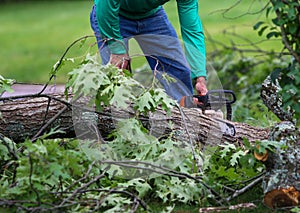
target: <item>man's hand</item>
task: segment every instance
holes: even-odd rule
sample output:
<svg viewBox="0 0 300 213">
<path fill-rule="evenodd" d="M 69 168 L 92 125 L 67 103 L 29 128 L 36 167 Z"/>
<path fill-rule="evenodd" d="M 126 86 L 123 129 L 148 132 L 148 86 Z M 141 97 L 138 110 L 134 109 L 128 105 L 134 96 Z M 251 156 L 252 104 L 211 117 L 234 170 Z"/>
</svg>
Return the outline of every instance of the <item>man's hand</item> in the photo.
<svg viewBox="0 0 300 213">
<path fill-rule="evenodd" d="M 195 88 L 198 94 L 198 95 L 203 96 L 207 94 L 208 90 L 206 86 L 206 78 L 202 76 L 201 76 L 197 78 L 196 81 Z M 194 102 L 198 105 L 203 103 L 199 103 L 197 98 L 194 98 Z"/>
<path fill-rule="evenodd" d="M 111 54 L 110 59 L 110 63 L 120 69 L 126 69 L 130 71 L 130 59 L 128 55 L 126 54 Z"/>
<path fill-rule="evenodd" d="M 205 77 L 200 76 L 200 77 L 197 78 L 196 81 L 195 87 L 198 94 L 199 95 L 203 96 L 207 94 L 208 90 L 206 86 L 206 81 Z"/>
</svg>

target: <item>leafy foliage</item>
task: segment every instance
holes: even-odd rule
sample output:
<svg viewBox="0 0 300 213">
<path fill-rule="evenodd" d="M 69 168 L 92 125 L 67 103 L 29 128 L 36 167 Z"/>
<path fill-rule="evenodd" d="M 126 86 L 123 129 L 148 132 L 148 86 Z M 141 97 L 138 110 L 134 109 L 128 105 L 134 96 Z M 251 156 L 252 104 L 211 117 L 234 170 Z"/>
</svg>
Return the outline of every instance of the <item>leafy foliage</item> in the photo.
<svg viewBox="0 0 300 213">
<path fill-rule="evenodd" d="M 279 66 L 284 68 L 287 64 L 285 60 L 279 60 L 272 54 L 266 56 L 259 60 L 258 58 L 250 55 L 249 56 L 239 55 L 239 52 L 232 50 L 229 47 L 218 50 L 217 54 L 212 57 L 214 58 L 212 65 L 216 71 L 224 89 L 229 89 L 235 92 L 238 101 L 233 106 L 233 120 L 240 122 L 245 122 L 257 126 L 269 126 L 278 120 L 275 116 L 268 112 L 267 108 L 260 99 L 261 84 L 269 74 L 271 70 Z"/>
<path fill-rule="evenodd" d="M 212 183 L 218 180 L 216 187 L 233 187 L 237 185 L 239 187 L 253 177 L 264 171 L 265 167 L 263 163 L 256 160 L 253 154 L 255 149 L 250 143 L 245 140 L 245 147 L 236 146 L 233 144 L 228 143 L 217 147 L 212 147 L 206 151 L 208 156 L 207 160 L 204 165 L 204 169 L 207 176 L 208 181 Z M 212 152 L 214 154 L 208 154 Z"/>
<path fill-rule="evenodd" d="M 46 140 L 46 135 L 34 142 L 27 140 L 22 143 L 18 144 L 4 137 L 0 139 L 1 167 L 0 183 L 1 203 L 3 210 L 36 211 L 46 211 L 83 212 L 100 210 L 102 212 L 129 212 L 141 205 L 140 211 L 152 211 L 142 200 L 158 200 L 167 206 L 166 211 L 170 211 L 174 205 L 180 203 L 192 205 L 209 205 L 209 199 L 216 200 L 223 196 L 230 196 L 223 187 L 231 184 L 246 185 L 242 181 L 257 176 L 264 168 L 245 149 L 229 145 L 211 148 L 211 152 L 203 153 L 199 150 L 192 151 L 192 144 L 188 144 L 177 139 L 170 123 L 171 132 L 166 136 L 159 138 L 152 136 L 139 119 L 139 115 L 155 111 L 158 107 L 162 107 L 168 112 L 177 104 L 167 96 L 162 89 L 156 88 L 154 82 L 150 88 L 145 88 L 137 82 L 130 78 L 130 74 L 109 65 L 105 66 L 98 64 L 94 57 L 88 55 L 82 64 L 69 73 L 70 77 L 67 86 L 67 90 L 71 89 L 76 97 L 87 96 L 91 97 L 90 104 L 96 104 L 99 110 L 106 106 L 112 105 L 122 108 L 126 108 L 133 102 L 134 111 L 132 118 L 118 119 L 116 129 L 110 136 L 110 141 L 93 141 L 74 139 L 64 139 Z M 8 200 L 14 200 L 16 205 L 11 204 Z M 200 159 L 206 159 L 203 163 Z M 203 170 L 196 167 L 201 166 Z"/>
<path fill-rule="evenodd" d="M 50 140 L 40 139 L 34 143 L 28 140 L 20 144 L 15 144 L 7 138 L 1 141 L 1 181 L 0 190 L 2 197 L 2 207 L 10 207 L 3 205 L 3 198 L 23 203 L 18 208 L 25 211 L 60 209 L 65 212 L 79 212 L 94 211 L 98 205 L 102 212 L 129 211 L 132 203 L 132 199 L 155 199 L 172 206 L 177 203 L 198 204 L 206 204 L 206 197 L 215 197 L 209 192 L 212 188 L 225 196 L 223 187 L 240 187 L 245 185 L 248 180 L 263 171 L 263 165 L 254 159 L 251 151 L 242 149 L 229 144 L 211 149 L 204 156 L 207 161 L 203 163 L 204 173 L 195 172 L 193 168 L 194 163 L 189 147 L 178 146 L 178 142 L 173 141 L 169 138 L 159 141 L 153 138 L 151 142 L 141 139 L 131 143 L 121 133 L 116 139 L 105 146 L 100 146 L 106 150 L 102 151 L 89 145 L 96 145 L 92 142 L 76 140 Z M 142 130 L 137 136 L 144 137 L 150 137 Z M 14 147 L 10 153 L 6 142 L 10 143 L 9 147 Z M 119 159 L 112 159 L 111 155 L 117 156 Z M 12 204 L 10 210 L 16 209 Z M 190 176 L 199 178 L 188 178 Z"/>
<path fill-rule="evenodd" d="M 98 110 L 101 110 L 103 106 L 113 105 L 117 108 L 126 109 L 131 103 L 135 103 L 133 107 L 136 110 L 143 113 L 152 112 L 160 105 L 163 109 L 169 112 L 172 107 L 177 104 L 174 100 L 167 96 L 165 92 L 160 88 L 155 87 L 155 79 L 154 79 L 151 87 L 146 89 L 142 84 L 132 78 L 132 75 L 126 70 L 121 70 L 110 64 L 104 66 L 100 64 L 96 57 L 98 55 L 92 56 L 88 54 L 86 58 L 79 67 L 69 73 L 70 77 L 68 82 L 67 82 L 65 95 L 67 95 L 70 88 L 72 88 L 72 93 L 75 94 L 75 99 L 81 96 L 90 96 L 90 104 L 95 104 Z"/>
</svg>

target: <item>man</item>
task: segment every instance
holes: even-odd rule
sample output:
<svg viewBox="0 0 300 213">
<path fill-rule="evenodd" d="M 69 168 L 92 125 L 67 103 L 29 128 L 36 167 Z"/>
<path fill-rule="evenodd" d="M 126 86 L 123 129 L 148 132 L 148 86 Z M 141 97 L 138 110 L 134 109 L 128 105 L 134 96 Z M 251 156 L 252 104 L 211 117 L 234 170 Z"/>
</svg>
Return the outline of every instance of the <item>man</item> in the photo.
<svg viewBox="0 0 300 213">
<path fill-rule="evenodd" d="M 175 30 L 169 21 L 162 5 L 169 0 L 95 0 L 90 18 L 91 24 L 96 36 L 103 64 L 111 63 L 122 69 L 127 67 L 129 62 L 128 51 L 128 39 L 133 38 L 137 41 L 145 55 L 152 70 L 157 70 L 166 72 L 171 76 L 176 78 L 177 82 L 169 86 L 163 83 L 167 93 L 176 100 L 180 101 L 183 96 L 190 96 L 193 92 L 193 87 L 192 82 L 195 81 L 195 89 L 199 95 L 204 95 L 207 93 L 206 80 L 206 54 L 204 38 L 204 34 L 201 21 L 198 15 L 198 0 L 177 0 L 177 5 L 182 37 L 184 44 L 186 57 L 184 56 L 183 51 Z"/>
</svg>

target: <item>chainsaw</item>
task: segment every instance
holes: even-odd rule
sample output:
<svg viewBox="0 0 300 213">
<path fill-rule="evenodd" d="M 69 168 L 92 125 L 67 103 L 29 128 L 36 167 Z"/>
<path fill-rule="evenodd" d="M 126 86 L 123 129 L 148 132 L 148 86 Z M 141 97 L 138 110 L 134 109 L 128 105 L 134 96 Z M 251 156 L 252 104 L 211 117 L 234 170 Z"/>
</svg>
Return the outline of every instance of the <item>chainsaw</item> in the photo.
<svg viewBox="0 0 300 213">
<path fill-rule="evenodd" d="M 231 105 L 236 101 L 236 97 L 233 91 L 229 90 L 210 90 L 206 95 L 202 96 L 198 95 L 194 95 L 193 97 L 197 98 L 199 103 L 201 103 L 196 106 L 200 108 L 204 111 L 209 109 L 216 110 L 223 108 L 221 107 L 226 107 L 226 116 L 227 120 L 231 120 L 232 118 L 232 107 Z"/>
<path fill-rule="evenodd" d="M 185 96 L 181 99 L 180 104 L 180 106 L 190 108 L 200 108 L 204 115 L 206 110 L 216 110 L 214 111 L 220 110 L 224 108 L 226 108 L 226 119 L 230 121 L 232 118 L 232 107 L 231 105 L 236 101 L 236 97 L 234 92 L 230 90 L 209 90 L 206 95 L 202 96 L 198 95 L 189 96 Z M 235 135 L 235 127 L 231 123 L 227 122 L 224 120 L 216 118 L 214 118 L 220 125 L 222 132 L 225 134 L 233 136 Z M 199 104 L 194 103 L 194 98 L 197 98 Z"/>
</svg>

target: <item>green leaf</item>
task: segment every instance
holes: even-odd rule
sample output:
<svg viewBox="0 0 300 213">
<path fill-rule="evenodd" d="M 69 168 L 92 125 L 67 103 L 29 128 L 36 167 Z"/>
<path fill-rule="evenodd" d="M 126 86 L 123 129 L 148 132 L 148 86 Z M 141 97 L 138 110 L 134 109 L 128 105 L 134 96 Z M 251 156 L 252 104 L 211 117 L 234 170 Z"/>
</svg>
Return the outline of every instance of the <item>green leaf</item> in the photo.
<svg viewBox="0 0 300 213">
<path fill-rule="evenodd" d="M 241 175 L 236 172 L 234 168 L 230 168 L 226 170 L 226 172 L 225 177 L 230 181 L 240 182 L 238 181 L 241 180 Z"/>
<path fill-rule="evenodd" d="M 265 153 L 266 148 L 267 149 L 271 151 L 271 152 L 275 152 L 275 150 L 280 148 L 281 144 L 279 142 L 275 141 L 261 140 L 263 141 L 258 141 L 255 143 L 259 146 L 259 150 L 257 150 L 261 153 Z"/>
<path fill-rule="evenodd" d="M 268 6 L 270 7 L 267 7 L 266 12 L 266 18 L 268 18 L 271 10 L 272 10 L 272 6 Z"/>
<path fill-rule="evenodd" d="M 13 89 L 11 87 L 15 81 L 16 80 L 10 79 L 6 79 L 2 76 L 0 74 L 0 96 L 3 92 L 7 91 L 8 92 L 13 92 Z"/>
<path fill-rule="evenodd" d="M 99 66 L 95 66 L 94 64 L 83 64 L 81 67 L 76 69 L 69 73 L 72 77 L 70 81 L 71 81 L 71 86 L 74 94 L 78 96 L 82 94 L 86 96 L 88 95 L 91 96 L 91 95 L 95 97 L 99 87 L 103 85 L 109 85 L 110 81 L 104 72 L 101 72 L 101 70 Z"/>
<path fill-rule="evenodd" d="M 251 145 L 248 139 L 247 138 L 243 138 L 243 143 L 247 149 L 251 148 Z"/>
<path fill-rule="evenodd" d="M 276 83 L 276 81 L 279 77 L 282 71 L 281 68 L 275 68 L 271 74 L 270 76 L 273 83 Z"/>
<path fill-rule="evenodd" d="M 136 178 L 134 179 L 128 181 L 128 182 L 120 184 L 120 186 L 130 187 L 134 187 L 134 189 L 138 192 L 138 196 L 141 198 L 143 198 L 152 188 L 144 179 L 140 178 Z"/>
<path fill-rule="evenodd" d="M 295 34 L 297 31 L 299 26 L 295 23 L 292 23 L 288 25 L 288 30 L 290 34 Z"/>
<path fill-rule="evenodd" d="M 294 208 L 289 211 L 295 213 L 300 213 L 300 208 L 296 207 L 294 207 Z"/>
<path fill-rule="evenodd" d="M 51 172 L 54 176 L 58 177 L 62 177 L 64 179 L 68 178 L 71 176 L 67 173 L 69 172 L 64 171 L 65 167 L 57 162 L 53 162 L 49 167 L 49 172 Z"/>
<path fill-rule="evenodd" d="M 285 7 L 285 4 L 281 1 L 274 1 L 274 10 L 278 10 Z"/>
<path fill-rule="evenodd" d="M 245 155 L 245 152 L 241 150 L 237 151 L 239 152 L 234 153 L 231 157 L 230 163 L 232 167 L 233 166 L 234 166 L 238 164 L 238 161 L 240 157 Z"/>
<path fill-rule="evenodd" d="M 129 105 L 131 102 L 135 100 L 135 98 L 133 95 L 131 90 L 128 86 L 124 85 L 119 85 L 121 86 L 116 86 L 114 89 L 114 94 L 111 100 L 110 99 L 110 104 L 113 105 L 118 108 L 122 109 L 126 109 Z"/>
<path fill-rule="evenodd" d="M 159 88 L 155 88 L 154 90 L 154 94 L 153 96 L 155 101 L 157 105 L 161 104 L 163 110 L 164 110 L 168 113 L 170 113 L 172 108 L 176 105 L 176 101 L 169 97 L 163 89 Z"/>
<path fill-rule="evenodd" d="M 227 142 L 226 141 L 224 146 L 223 144 L 219 145 L 219 146 L 224 148 L 219 152 L 221 153 L 221 157 L 224 158 L 227 154 L 233 150 L 237 149 L 236 148 L 234 144 L 231 144 Z"/>
<path fill-rule="evenodd" d="M 296 10 L 296 8 L 291 6 L 290 8 L 289 6 L 288 13 L 287 14 L 290 21 L 297 19 L 296 18 L 296 13 L 297 15 Z"/>
<path fill-rule="evenodd" d="M 153 97 L 149 91 L 146 91 L 142 96 L 138 97 L 135 104 L 135 107 L 138 111 L 143 112 L 153 111 L 156 106 L 155 102 Z"/>
<path fill-rule="evenodd" d="M 128 119 L 120 120 L 117 124 L 117 131 L 118 135 L 124 139 L 125 141 L 129 141 L 133 143 L 132 144 L 140 142 L 149 143 L 150 135 L 148 137 L 146 130 L 145 130 L 137 119 L 131 118 L 133 119 Z"/>
</svg>

